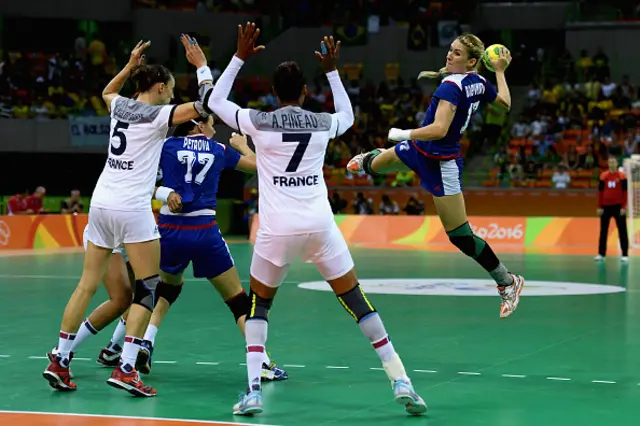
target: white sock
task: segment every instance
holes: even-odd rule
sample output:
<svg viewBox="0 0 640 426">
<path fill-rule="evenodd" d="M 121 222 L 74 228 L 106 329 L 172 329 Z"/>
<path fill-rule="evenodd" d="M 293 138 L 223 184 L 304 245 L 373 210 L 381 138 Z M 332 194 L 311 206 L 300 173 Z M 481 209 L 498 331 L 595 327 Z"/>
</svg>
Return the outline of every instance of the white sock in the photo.
<svg viewBox="0 0 640 426">
<path fill-rule="evenodd" d="M 247 353 L 246 357 L 247 363 L 248 384 L 250 390 L 261 390 L 261 380 L 262 364 L 266 355 L 265 347 L 267 336 L 268 323 L 264 320 L 260 319 L 251 319 L 246 321 L 245 330 L 247 349 Z"/>
<path fill-rule="evenodd" d="M 119 321 L 113 334 L 109 345 L 107 348 L 112 351 L 117 352 L 121 352 L 124 341 L 126 330 L 126 322 L 122 317 Z"/>
<path fill-rule="evenodd" d="M 391 360 L 396 352 L 388 337 L 387 333 L 379 315 L 376 312 L 361 319 L 359 325 L 362 331 L 372 344 L 383 363 L 391 361 Z"/>
<path fill-rule="evenodd" d="M 58 352 L 57 356 L 60 358 L 60 362 L 63 367 L 68 367 L 69 363 L 69 359 L 71 348 L 76 337 L 76 333 L 67 333 L 61 330 L 59 335 Z"/>
<path fill-rule="evenodd" d="M 158 332 L 158 327 L 154 325 L 150 324 L 149 324 L 146 330 L 143 340 L 145 340 L 149 341 L 154 345 L 157 332 Z"/>
<path fill-rule="evenodd" d="M 75 352 L 77 347 L 82 343 L 88 338 L 98 333 L 98 331 L 93 326 L 90 322 L 88 318 L 87 318 L 80 327 L 76 336 L 72 343 L 71 352 Z"/>
<path fill-rule="evenodd" d="M 136 337 L 132 336 L 126 336 L 120 361 L 120 368 L 125 372 L 130 372 L 135 368 L 135 364 L 142 340 Z"/>
<path fill-rule="evenodd" d="M 265 350 L 263 358 L 263 363 L 265 363 L 268 367 L 271 363 L 271 361 L 265 347 Z"/>
</svg>

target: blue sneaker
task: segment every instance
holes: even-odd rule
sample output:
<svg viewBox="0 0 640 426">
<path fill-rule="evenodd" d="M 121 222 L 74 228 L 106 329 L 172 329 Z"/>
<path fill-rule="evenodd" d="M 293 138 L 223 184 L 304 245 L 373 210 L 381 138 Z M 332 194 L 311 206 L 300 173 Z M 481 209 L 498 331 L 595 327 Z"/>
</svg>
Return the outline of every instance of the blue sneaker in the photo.
<svg viewBox="0 0 640 426">
<path fill-rule="evenodd" d="M 402 379 L 398 379 L 393 384 L 393 389 L 395 401 L 400 404 L 405 405 L 406 412 L 412 415 L 419 415 L 425 413 L 427 410 L 427 406 L 423 399 L 415 392 L 412 385 L 409 381 Z"/>
<path fill-rule="evenodd" d="M 153 345 L 150 340 L 143 340 L 136 361 L 136 365 L 135 367 L 138 372 L 144 374 L 150 374 L 151 367 L 152 363 Z"/>
<path fill-rule="evenodd" d="M 238 402 L 234 405 L 233 410 L 233 415 L 239 415 L 250 416 L 254 414 L 261 413 L 263 410 L 263 401 L 262 394 L 260 390 L 253 390 L 248 393 L 240 395 Z"/>
<path fill-rule="evenodd" d="M 272 361 L 268 366 L 266 363 L 262 363 L 261 381 L 280 381 L 288 379 L 288 373 L 283 369 L 279 367 Z"/>
</svg>

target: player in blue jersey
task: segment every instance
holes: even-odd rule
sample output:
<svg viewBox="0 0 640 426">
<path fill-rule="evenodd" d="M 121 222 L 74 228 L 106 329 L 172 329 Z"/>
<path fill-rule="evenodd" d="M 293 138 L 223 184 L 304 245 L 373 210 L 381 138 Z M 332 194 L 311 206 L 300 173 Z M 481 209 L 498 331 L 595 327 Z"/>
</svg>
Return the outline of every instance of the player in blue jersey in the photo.
<svg viewBox="0 0 640 426">
<path fill-rule="evenodd" d="M 214 141 L 213 117 L 198 119 L 182 124 L 176 128 L 174 135 L 165 141 L 160 160 L 160 169 L 162 177 L 162 186 L 157 189 L 156 198 L 167 199 L 168 203 L 161 208 L 158 223 L 161 236 L 161 258 L 160 267 L 162 280 L 157 289 L 157 302 L 143 340 L 136 365 L 139 372 L 149 374 L 156 333 L 162 320 L 181 292 L 184 269 L 192 262 L 194 277 L 208 279 L 220 294 L 231 311 L 240 330 L 244 333 L 245 319 L 250 309 L 250 300 L 243 288 L 234 262 L 227 245 L 221 234 L 216 221 L 216 197 L 220 175 L 224 169 L 234 169 L 251 173 L 256 173 L 255 156 L 246 143 L 246 137 L 234 135 L 231 142 L 238 150 Z M 270 360 L 267 354 L 263 363 L 262 380 L 284 380 L 288 378 L 287 373 Z"/>
<path fill-rule="evenodd" d="M 445 77 L 433 95 L 422 128 L 407 130 L 391 128 L 388 138 L 393 141 L 402 141 L 392 149 L 384 150 L 378 149 L 355 156 L 346 167 L 353 172 L 364 171 L 373 176 L 398 171 L 413 171 L 420 177 L 422 187 L 432 194 L 437 212 L 450 240 L 458 249 L 478 262 L 494 279 L 501 297 L 500 318 L 508 318 L 517 307 L 524 282 L 524 277 L 510 273 L 483 239 L 474 234 L 468 221 L 461 187 L 463 163 L 460 153 L 460 140 L 470 121 L 472 114 L 477 111 L 481 104 L 495 103 L 507 109 L 511 108 L 511 97 L 504 73 L 511 60 L 509 51 L 501 48 L 500 57 L 491 62 L 496 71 L 498 90 L 476 71 L 486 47 L 479 38 L 471 34 L 463 34 L 453 42 L 447 55 L 446 67 L 437 72 L 422 72 L 420 77 Z"/>
</svg>

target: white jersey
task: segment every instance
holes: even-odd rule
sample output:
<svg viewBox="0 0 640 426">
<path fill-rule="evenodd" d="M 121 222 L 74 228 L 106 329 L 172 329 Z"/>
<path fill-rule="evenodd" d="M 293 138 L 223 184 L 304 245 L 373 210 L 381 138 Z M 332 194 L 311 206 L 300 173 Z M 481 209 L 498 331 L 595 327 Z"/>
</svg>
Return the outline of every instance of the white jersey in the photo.
<svg viewBox="0 0 640 426">
<path fill-rule="evenodd" d="M 335 221 L 328 199 L 328 193 L 323 174 L 323 166 L 328 142 L 339 133 L 339 120 L 335 115 L 324 113 L 313 113 L 296 106 L 285 106 L 273 112 L 264 112 L 248 109 L 238 110 L 237 123 L 240 131 L 251 136 L 255 147 L 260 196 L 259 201 L 260 231 L 272 235 L 289 235 L 318 232 L 329 230 Z"/>
<path fill-rule="evenodd" d="M 94 190 L 91 200 L 91 206 L 112 210 L 127 211 L 150 211 L 161 152 L 176 105 L 150 105 L 119 96 L 111 101 L 111 119 L 110 142 L 107 161 Z"/>
</svg>

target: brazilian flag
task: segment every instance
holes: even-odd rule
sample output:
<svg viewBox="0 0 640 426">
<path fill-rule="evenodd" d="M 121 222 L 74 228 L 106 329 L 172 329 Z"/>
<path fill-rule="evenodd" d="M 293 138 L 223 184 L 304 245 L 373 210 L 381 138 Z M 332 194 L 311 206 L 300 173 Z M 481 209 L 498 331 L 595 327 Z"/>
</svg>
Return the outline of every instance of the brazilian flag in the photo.
<svg viewBox="0 0 640 426">
<path fill-rule="evenodd" d="M 349 23 L 347 24 L 334 26 L 334 36 L 341 41 L 341 44 L 345 46 L 349 46 L 366 45 L 368 38 L 368 32 L 365 25 L 357 23 Z"/>
<path fill-rule="evenodd" d="M 417 21 L 410 23 L 407 38 L 407 49 L 417 51 L 422 51 L 427 50 L 428 45 L 427 40 L 427 27 L 425 23 Z"/>
</svg>

